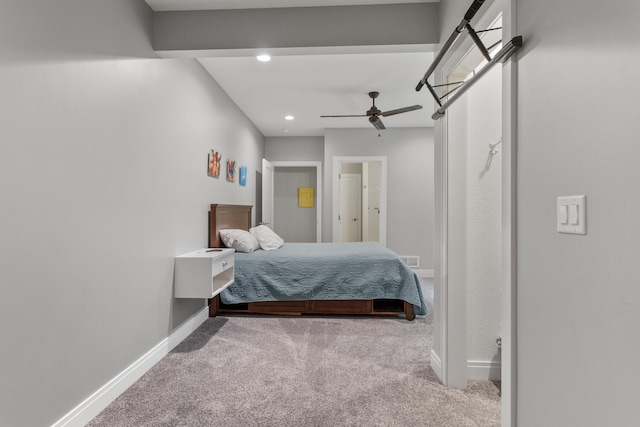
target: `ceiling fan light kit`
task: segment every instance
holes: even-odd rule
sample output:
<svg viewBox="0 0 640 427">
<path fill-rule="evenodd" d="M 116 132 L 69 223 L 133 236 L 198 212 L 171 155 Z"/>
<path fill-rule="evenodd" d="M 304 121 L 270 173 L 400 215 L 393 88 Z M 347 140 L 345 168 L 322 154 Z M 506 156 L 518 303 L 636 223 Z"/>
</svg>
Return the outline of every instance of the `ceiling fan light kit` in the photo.
<svg viewBox="0 0 640 427">
<path fill-rule="evenodd" d="M 377 116 L 372 116 L 368 118 L 370 122 L 376 129 L 381 130 L 382 130 L 386 129 L 385 125 L 382 122 Z"/>
<path fill-rule="evenodd" d="M 363 115 L 324 115 L 320 118 L 352 117 L 369 117 L 369 122 L 378 130 L 382 130 L 386 129 L 385 125 L 381 122 L 380 116 L 384 117 L 421 109 L 422 105 L 415 105 L 387 111 L 382 111 L 377 108 L 375 104 L 375 99 L 379 96 L 379 92 L 373 91 L 368 94 L 372 101 L 372 107 Z"/>
</svg>

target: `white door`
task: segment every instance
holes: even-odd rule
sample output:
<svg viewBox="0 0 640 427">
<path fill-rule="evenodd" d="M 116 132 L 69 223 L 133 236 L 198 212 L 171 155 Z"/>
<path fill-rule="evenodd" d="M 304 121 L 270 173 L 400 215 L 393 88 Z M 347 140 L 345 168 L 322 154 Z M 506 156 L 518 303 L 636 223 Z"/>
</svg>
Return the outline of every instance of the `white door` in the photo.
<svg viewBox="0 0 640 427">
<path fill-rule="evenodd" d="M 362 199 L 362 188 L 360 175 L 356 174 L 340 174 L 340 196 L 339 231 L 339 242 L 358 242 L 362 241 L 362 226 L 361 221 Z"/>
<path fill-rule="evenodd" d="M 363 196 L 362 205 L 362 241 L 369 241 L 380 242 L 380 223 L 381 207 L 380 198 L 381 162 L 366 162 L 362 164 L 362 192 Z"/>
<path fill-rule="evenodd" d="M 370 224 L 369 220 L 370 218 L 369 208 L 370 210 L 369 196 L 369 192 L 370 188 L 369 183 L 369 163 L 362 163 L 362 213 L 363 211 L 362 220 L 362 241 L 371 241 L 369 234 Z"/>
<path fill-rule="evenodd" d="M 266 225 L 273 229 L 274 193 L 274 168 L 273 164 L 263 158 L 262 163 L 262 224 Z"/>
</svg>

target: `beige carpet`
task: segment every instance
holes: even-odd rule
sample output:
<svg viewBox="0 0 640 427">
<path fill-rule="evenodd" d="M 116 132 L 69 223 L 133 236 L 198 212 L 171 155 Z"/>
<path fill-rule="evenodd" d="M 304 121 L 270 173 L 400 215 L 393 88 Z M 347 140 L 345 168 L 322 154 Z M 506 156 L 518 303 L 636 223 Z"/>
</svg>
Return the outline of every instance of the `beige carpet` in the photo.
<svg viewBox="0 0 640 427">
<path fill-rule="evenodd" d="M 236 316 L 212 318 L 208 320 L 92 421 L 88 426 L 229 426 L 500 426 L 499 386 L 491 382 L 472 382 L 465 390 L 449 389 L 442 386 L 429 365 L 429 355 L 432 338 L 432 319 L 429 314 L 410 323 L 402 318 L 352 317 L 312 317 Z M 432 284 L 426 283 L 425 297 L 432 308 Z"/>
</svg>

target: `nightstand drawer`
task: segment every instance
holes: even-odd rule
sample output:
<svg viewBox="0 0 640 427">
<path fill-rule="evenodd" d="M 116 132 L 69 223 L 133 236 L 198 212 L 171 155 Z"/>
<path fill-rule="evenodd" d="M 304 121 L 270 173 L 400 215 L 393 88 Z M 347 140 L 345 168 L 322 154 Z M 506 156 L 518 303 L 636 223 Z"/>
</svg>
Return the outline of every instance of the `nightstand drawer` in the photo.
<svg viewBox="0 0 640 427">
<path fill-rule="evenodd" d="M 232 283 L 234 278 L 234 250 L 225 248 L 223 249 L 203 249 L 179 256 L 175 258 L 175 298 L 212 298 L 218 294 Z"/>
<path fill-rule="evenodd" d="M 226 270 L 234 267 L 234 258 L 233 254 L 230 254 L 214 261 L 212 265 L 212 277 Z"/>
</svg>

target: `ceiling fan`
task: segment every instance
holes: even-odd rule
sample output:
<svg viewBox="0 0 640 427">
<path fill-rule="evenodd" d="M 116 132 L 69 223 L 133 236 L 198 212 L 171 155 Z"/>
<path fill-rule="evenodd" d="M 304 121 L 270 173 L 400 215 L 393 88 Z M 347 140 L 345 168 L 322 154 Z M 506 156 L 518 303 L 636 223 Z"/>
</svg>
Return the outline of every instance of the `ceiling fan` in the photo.
<svg viewBox="0 0 640 427">
<path fill-rule="evenodd" d="M 380 116 L 384 117 L 398 114 L 421 109 L 422 105 L 416 105 L 382 112 L 375 106 L 375 100 L 378 96 L 380 92 L 369 92 L 369 97 L 372 99 L 373 103 L 372 107 L 364 115 L 324 115 L 320 118 L 348 117 L 369 117 L 369 121 L 376 129 L 380 130 L 387 129 L 380 119 Z"/>
</svg>

